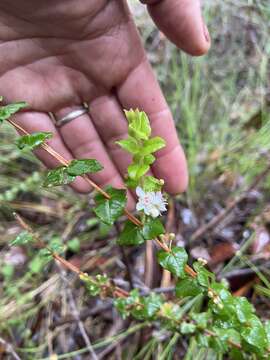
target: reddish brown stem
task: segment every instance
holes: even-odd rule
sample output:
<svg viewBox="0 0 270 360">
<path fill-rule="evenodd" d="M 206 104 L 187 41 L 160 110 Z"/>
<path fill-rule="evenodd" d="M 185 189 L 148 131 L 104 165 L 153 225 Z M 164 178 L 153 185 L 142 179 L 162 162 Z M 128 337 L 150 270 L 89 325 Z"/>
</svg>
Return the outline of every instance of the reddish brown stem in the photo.
<svg viewBox="0 0 270 360">
<path fill-rule="evenodd" d="M 61 164 L 65 166 L 68 166 L 69 162 L 46 143 L 44 143 L 40 146 Z M 82 175 L 83 179 L 89 184 L 98 192 L 103 195 L 106 199 L 110 199 L 110 195 L 101 188 L 90 179 L 89 179 L 87 175 Z M 124 212 L 130 221 L 134 223 L 137 226 L 143 226 L 142 222 L 126 209 L 124 209 Z M 24 134 L 25 135 L 30 135 L 30 133 L 28 132 L 22 127 L 12 120 L 8 119 L 7 121 L 20 133 Z M 162 242 L 158 239 L 154 239 L 154 240 L 164 251 L 169 252 L 170 252 L 170 250 L 167 245 Z M 196 275 L 196 274 L 192 268 L 191 268 L 187 265 L 185 269 L 186 272 L 193 277 L 197 276 Z"/>
</svg>

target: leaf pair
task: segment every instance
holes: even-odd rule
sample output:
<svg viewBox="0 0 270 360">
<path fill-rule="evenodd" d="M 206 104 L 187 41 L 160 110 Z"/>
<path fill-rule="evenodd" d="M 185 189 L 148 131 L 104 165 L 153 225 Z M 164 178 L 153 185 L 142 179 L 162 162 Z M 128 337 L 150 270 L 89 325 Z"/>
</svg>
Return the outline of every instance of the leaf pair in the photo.
<svg viewBox="0 0 270 360">
<path fill-rule="evenodd" d="M 106 190 L 110 197 L 110 199 L 106 199 L 102 194 L 98 194 L 95 198 L 96 206 L 94 209 L 95 214 L 99 217 L 102 222 L 108 225 L 113 225 L 114 223 L 123 213 L 127 202 L 126 191 L 121 189 L 115 189 L 109 186 Z"/>
<path fill-rule="evenodd" d="M 8 119 L 17 112 L 26 107 L 28 105 L 24 102 L 20 102 L 16 103 L 10 104 L 4 106 L 0 106 L 0 123 Z M 0 97 L 0 101 L 2 101 L 2 99 L 4 98 Z"/>
<path fill-rule="evenodd" d="M 128 178 L 126 183 L 129 187 L 134 188 L 139 185 L 139 180 L 150 170 L 150 166 L 155 160 L 154 153 L 165 146 L 165 141 L 159 137 L 150 138 L 151 134 L 151 128 L 149 120 L 145 112 L 142 112 L 138 110 L 134 110 L 124 111 L 129 124 L 128 127 L 128 138 L 117 142 L 115 142 L 126 151 L 133 155 L 132 163 L 128 167 Z M 160 185 L 152 181 L 151 186 L 151 191 L 160 191 Z M 158 182 L 160 180 L 150 177 Z"/>
<path fill-rule="evenodd" d="M 44 181 L 43 186 L 46 187 L 50 187 L 69 184 L 75 180 L 76 176 L 80 176 L 89 173 L 94 173 L 99 171 L 103 169 L 102 165 L 98 161 L 94 159 L 80 159 L 78 160 L 72 160 L 68 166 L 61 166 L 49 171 L 48 172 Z"/>
<path fill-rule="evenodd" d="M 48 132 L 38 132 L 31 134 L 22 136 L 17 139 L 15 143 L 20 150 L 27 150 L 31 151 L 40 146 L 47 140 L 51 138 L 52 138 L 52 133 Z"/>
<path fill-rule="evenodd" d="M 147 240 L 151 240 L 164 233 L 165 230 L 160 220 L 156 219 L 148 218 L 143 227 L 137 226 L 130 221 L 126 222 L 123 230 L 117 242 L 120 245 L 138 245 L 142 244 Z"/>
<path fill-rule="evenodd" d="M 129 294 L 128 298 L 119 298 L 114 300 L 114 305 L 124 318 L 131 314 L 134 318 L 141 320 L 148 320 L 153 319 L 160 309 L 163 303 L 162 297 L 158 294 L 152 293 L 148 296 L 143 297 L 139 295 L 138 289 L 133 289 Z"/>
<path fill-rule="evenodd" d="M 171 251 L 160 250 L 157 255 L 157 258 L 160 265 L 165 269 L 169 271 L 173 274 L 178 277 L 184 278 L 186 276 L 185 269 L 188 260 L 188 256 L 187 253 L 184 248 L 180 247 L 173 247 L 169 250 Z"/>
</svg>

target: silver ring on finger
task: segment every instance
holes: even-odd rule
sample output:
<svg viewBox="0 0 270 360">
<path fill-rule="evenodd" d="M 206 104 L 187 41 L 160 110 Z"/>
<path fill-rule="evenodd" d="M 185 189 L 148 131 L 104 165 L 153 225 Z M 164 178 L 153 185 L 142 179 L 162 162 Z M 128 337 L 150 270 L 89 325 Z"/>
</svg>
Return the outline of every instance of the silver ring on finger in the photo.
<svg viewBox="0 0 270 360">
<path fill-rule="evenodd" d="M 67 124 L 73 120 L 87 113 L 88 113 L 88 108 L 84 107 L 86 106 L 81 106 L 81 108 L 77 109 L 74 110 L 70 112 L 63 117 L 59 119 L 55 119 L 55 123 L 56 127 L 61 127 L 66 124 Z"/>
</svg>

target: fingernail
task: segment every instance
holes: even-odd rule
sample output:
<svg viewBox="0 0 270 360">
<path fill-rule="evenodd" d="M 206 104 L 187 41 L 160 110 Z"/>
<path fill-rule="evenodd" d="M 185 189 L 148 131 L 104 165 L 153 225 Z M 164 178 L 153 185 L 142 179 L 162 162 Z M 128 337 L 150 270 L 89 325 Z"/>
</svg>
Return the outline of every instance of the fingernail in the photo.
<svg viewBox="0 0 270 360">
<path fill-rule="evenodd" d="M 208 29 L 206 25 L 204 24 L 206 23 L 203 23 L 204 35 L 207 42 L 210 42 L 210 37 Z"/>
</svg>

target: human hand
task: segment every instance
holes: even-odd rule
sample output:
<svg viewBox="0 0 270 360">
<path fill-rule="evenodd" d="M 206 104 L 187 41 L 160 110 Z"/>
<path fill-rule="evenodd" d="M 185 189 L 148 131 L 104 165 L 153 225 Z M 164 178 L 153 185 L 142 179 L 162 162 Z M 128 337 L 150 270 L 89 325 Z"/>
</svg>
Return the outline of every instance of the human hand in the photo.
<svg viewBox="0 0 270 360">
<path fill-rule="evenodd" d="M 91 179 L 103 187 L 109 184 L 122 188 L 124 175 L 130 159 L 114 142 L 127 132 L 127 125 L 122 109 L 137 108 L 146 112 L 151 120 L 154 135 L 162 136 L 167 142 L 167 147 L 157 153 L 157 160 L 152 170 L 156 177 L 164 179 L 166 184 L 166 190 L 171 193 L 182 192 L 186 187 L 188 178 L 185 158 L 176 133 L 172 116 L 147 59 L 125 0 L 30 0 L 26 2 L 18 2 L 14 0 L 1 0 L 0 9 L 0 85 L 1 93 L 8 102 L 25 100 L 30 106 L 26 112 L 16 115 L 15 120 L 29 132 L 40 131 L 51 131 L 55 136 L 48 142 L 54 149 L 67 159 L 78 158 L 95 158 L 104 165 L 104 171 L 91 175 Z M 199 0 L 144 0 L 153 19 L 166 36 L 184 50 L 194 55 L 200 55 L 206 52 L 210 45 L 209 36 L 201 18 Z M 80 107 L 83 102 L 89 104 L 89 114 L 82 115 L 60 128 L 56 128 L 47 112 L 53 112 L 57 118 L 61 118 L 71 111 Z M 42 150 L 37 150 L 37 156 L 50 168 L 58 165 L 55 160 Z M 83 192 L 90 191 L 89 185 L 82 179 L 77 179 L 72 186 L 77 190 Z"/>
</svg>

